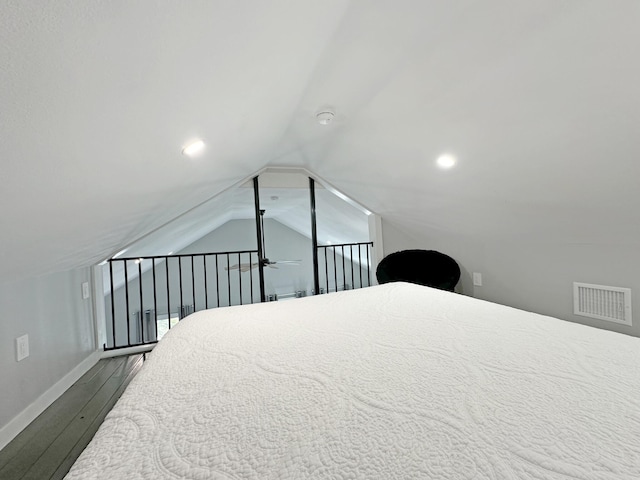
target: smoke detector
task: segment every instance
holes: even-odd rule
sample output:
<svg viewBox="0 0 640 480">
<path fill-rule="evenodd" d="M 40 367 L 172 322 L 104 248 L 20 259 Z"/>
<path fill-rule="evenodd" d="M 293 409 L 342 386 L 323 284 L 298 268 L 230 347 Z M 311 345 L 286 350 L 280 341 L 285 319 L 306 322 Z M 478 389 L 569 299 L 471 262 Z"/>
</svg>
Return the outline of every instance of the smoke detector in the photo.
<svg viewBox="0 0 640 480">
<path fill-rule="evenodd" d="M 316 119 L 320 125 L 326 125 L 330 124 L 333 120 L 335 116 L 334 112 L 330 110 L 322 110 L 316 114 Z"/>
</svg>

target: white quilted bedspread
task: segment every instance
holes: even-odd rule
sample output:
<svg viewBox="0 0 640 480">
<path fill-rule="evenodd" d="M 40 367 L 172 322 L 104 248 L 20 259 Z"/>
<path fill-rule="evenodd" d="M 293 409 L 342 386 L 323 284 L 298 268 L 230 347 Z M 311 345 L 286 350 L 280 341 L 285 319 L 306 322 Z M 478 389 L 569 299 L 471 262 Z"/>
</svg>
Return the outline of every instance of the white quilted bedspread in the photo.
<svg viewBox="0 0 640 480">
<path fill-rule="evenodd" d="M 425 287 L 399 283 L 291 301 L 203 311 L 186 318 L 160 342 L 66 478 L 71 479 L 413 479 L 582 479 L 587 480 L 640 479 L 640 340 Z"/>
</svg>

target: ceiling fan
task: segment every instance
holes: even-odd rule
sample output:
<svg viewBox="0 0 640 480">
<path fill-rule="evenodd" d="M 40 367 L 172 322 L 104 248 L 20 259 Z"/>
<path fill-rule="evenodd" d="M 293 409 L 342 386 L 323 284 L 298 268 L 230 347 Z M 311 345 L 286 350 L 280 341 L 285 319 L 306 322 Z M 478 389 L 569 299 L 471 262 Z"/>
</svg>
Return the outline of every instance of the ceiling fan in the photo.
<svg viewBox="0 0 640 480">
<path fill-rule="evenodd" d="M 283 260 L 271 261 L 266 256 L 266 251 L 264 231 L 264 214 L 266 210 L 260 209 L 260 218 L 262 235 L 261 240 L 263 257 L 258 262 L 234 264 L 234 265 L 227 267 L 223 267 L 227 270 L 238 270 L 241 272 L 246 272 L 254 268 L 257 268 L 261 263 L 263 267 L 278 269 L 277 265 L 300 265 L 302 260 Z"/>
</svg>

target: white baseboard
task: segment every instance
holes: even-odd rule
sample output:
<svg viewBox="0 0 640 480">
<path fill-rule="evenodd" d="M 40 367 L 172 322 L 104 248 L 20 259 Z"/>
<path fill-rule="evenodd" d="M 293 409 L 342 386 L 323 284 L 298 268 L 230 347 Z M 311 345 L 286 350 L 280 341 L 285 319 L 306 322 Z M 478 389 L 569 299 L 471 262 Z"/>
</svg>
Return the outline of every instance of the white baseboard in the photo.
<svg viewBox="0 0 640 480">
<path fill-rule="evenodd" d="M 99 350 L 94 352 L 79 364 L 60 380 L 46 391 L 7 424 L 0 429 L 0 450 L 13 440 L 16 436 L 34 420 L 69 388 L 100 360 L 103 351 Z"/>
</svg>

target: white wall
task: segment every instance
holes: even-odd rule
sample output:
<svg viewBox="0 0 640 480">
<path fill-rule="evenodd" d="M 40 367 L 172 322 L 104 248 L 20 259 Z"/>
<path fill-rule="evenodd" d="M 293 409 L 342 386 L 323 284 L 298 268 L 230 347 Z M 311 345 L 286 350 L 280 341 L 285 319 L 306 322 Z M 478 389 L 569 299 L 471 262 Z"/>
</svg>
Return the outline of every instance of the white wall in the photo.
<svg viewBox="0 0 640 480">
<path fill-rule="evenodd" d="M 0 285 L 0 397 L 0 448 L 7 433 L 8 424 L 96 351 L 91 299 L 83 300 L 81 286 L 83 282 L 90 282 L 90 269 L 86 268 L 29 279 L 14 283 Z M 17 363 L 15 355 L 15 338 L 28 333 L 30 356 Z"/>
<path fill-rule="evenodd" d="M 494 302 L 583 324 L 640 337 L 640 278 L 637 267 L 640 263 L 640 251 L 632 246 L 597 244 L 580 244 L 534 243 L 525 241 L 485 241 L 481 239 L 456 237 L 440 232 L 424 232 L 420 235 L 402 230 L 386 221 L 383 227 L 385 254 L 400 250 L 414 248 L 438 250 L 453 257 L 461 267 L 461 282 L 457 290 L 465 294 Z M 610 322 L 573 315 L 573 281 L 631 288 L 634 319 L 631 327 Z M 472 272 L 481 272 L 484 286 L 473 287 Z"/>
</svg>

